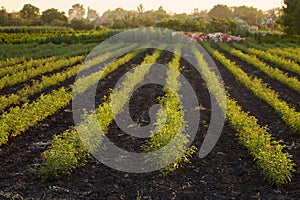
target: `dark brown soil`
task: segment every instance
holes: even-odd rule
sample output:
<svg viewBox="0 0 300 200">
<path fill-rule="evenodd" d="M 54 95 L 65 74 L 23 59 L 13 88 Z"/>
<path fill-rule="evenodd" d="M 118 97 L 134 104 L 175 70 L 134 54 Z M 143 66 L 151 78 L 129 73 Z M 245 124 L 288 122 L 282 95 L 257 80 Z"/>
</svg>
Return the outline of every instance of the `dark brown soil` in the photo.
<svg viewBox="0 0 300 200">
<path fill-rule="evenodd" d="M 267 64 L 271 67 L 280 69 L 282 71 L 286 74 L 291 77 L 295 77 L 299 79 L 297 80 L 300 80 L 300 75 L 294 72 L 292 72 L 283 68 L 279 65 L 275 64 L 274 63 L 269 61 L 265 59 L 259 58 L 259 59 Z M 244 53 L 246 53 L 245 51 Z"/>
<path fill-rule="evenodd" d="M 268 87 L 278 92 L 279 96 L 279 98 L 287 102 L 290 106 L 295 108 L 298 113 L 300 110 L 299 97 L 300 95 L 295 91 L 286 85 L 278 81 L 271 78 L 264 73 L 253 66 L 244 61 L 241 60 L 234 56 L 233 56 L 226 52 L 221 50 L 222 49 L 215 47 L 217 48 L 219 52 L 223 53 L 226 57 L 236 63 L 242 70 L 246 72 L 249 76 L 256 77 L 262 80 L 263 83 L 267 84 L 267 88 Z"/>
<path fill-rule="evenodd" d="M 212 152 L 202 160 L 195 154 L 192 159 L 192 164 L 186 164 L 181 168 L 165 177 L 158 172 L 154 172 L 142 174 L 130 174 L 114 170 L 92 159 L 86 166 L 75 170 L 71 176 L 56 180 L 42 180 L 27 170 L 41 162 L 41 154 L 48 146 L 53 135 L 62 132 L 73 124 L 71 106 L 69 105 L 53 116 L 49 117 L 37 126 L 17 137 L 10 140 L 8 144 L 2 147 L 0 155 L 0 199 L 20 199 L 24 198 L 31 199 L 134 199 L 138 197 L 145 199 L 266 199 L 299 199 L 300 191 L 300 184 L 299 167 L 291 183 L 279 188 L 269 185 L 260 174 L 261 170 L 256 165 L 252 158 L 235 138 L 235 132 L 229 125 L 225 124 L 222 135 Z M 216 62 L 225 83 L 231 96 L 236 99 L 244 109 L 257 117 L 262 125 L 268 124 L 276 139 L 284 139 L 289 146 L 294 140 L 295 146 L 287 150 L 292 154 L 297 166 L 300 166 L 299 141 L 298 136 L 293 135 L 289 129 L 269 106 L 257 98 L 240 84 L 235 79 L 220 63 Z M 196 138 L 192 145 L 200 147 L 210 120 L 210 99 L 209 94 L 201 77 L 188 62 L 181 60 L 182 65 L 186 66 L 182 72 L 196 91 L 199 101 L 204 108 L 201 112 L 201 121 Z M 148 110 L 150 105 L 157 103 L 157 96 L 163 95 L 162 86 L 151 84 L 137 90 L 132 96 L 130 104 L 130 111 L 134 120 L 138 122 L 142 121 L 146 125 L 149 121 Z M 128 66 L 141 63 L 145 54 L 141 54 L 99 83 L 96 105 L 101 103 L 101 98 L 107 93 L 109 88 L 113 88 L 117 80 L 128 70 Z M 141 141 L 127 136 L 118 137 L 121 132 L 114 122 L 109 128 L 110 138 L 121 146 L 136 151 Z M 172 54 L 164 52 L 159 60 L 160 63 L 165 64 L 172 58 Z M 252 67 L 243 64 L 243 69 Z M 268 82 L 272 88 L 274 82 Z"/>
</svg>

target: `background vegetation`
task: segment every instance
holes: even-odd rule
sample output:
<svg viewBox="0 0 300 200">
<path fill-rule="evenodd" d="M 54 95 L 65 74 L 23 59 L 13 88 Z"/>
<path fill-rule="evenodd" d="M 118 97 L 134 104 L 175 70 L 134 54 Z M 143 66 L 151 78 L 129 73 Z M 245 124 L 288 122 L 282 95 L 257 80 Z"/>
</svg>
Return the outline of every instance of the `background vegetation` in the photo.
<svg viewBox="0 0 300 200">
<path fill-rule="evenodd" d="M 193 13 L 167 13 L 162 6 L 155 10 L 148 10 L 141 4 L 134 10 L 126 10 L 122 8 L 118 8 L 114 10 L 107 10 L 100 16 L 98 12 L 91 8 L 86 8 L 82 5 L 77 3 L 69 9 L 67 18 L 66 13 L 62 12 L 55 8 L 51 8 L 41 12 L 39 8 L 29 4 L 25 4 L 21 10 L 17 12 L 8 13 L 3 6 L 0 11 L 0 26 L 44 26 L 67 27 L 77 30 L 83 30 L 102 29 L 105 27 L 115 29 L 127 29 L 132 28 L 153 26 L 162 27 L 183 31 L 195 31 L 207 33 L 212 32 L 222 32 L 248 36 L 248 32 L 257 31 L 281 31 L 293 35 L 299 35 L 300 31 L 300 2 L 296 0 L 284 0 L 285 5 L 281 8 L 275 8 L 270 10 L 264 11 L 251 7 L 244 6 L 234 7 L 229 7 L 225 5 L 216 5 L 210 10 L 201 10 L 195 9 Z"/>
</svg>

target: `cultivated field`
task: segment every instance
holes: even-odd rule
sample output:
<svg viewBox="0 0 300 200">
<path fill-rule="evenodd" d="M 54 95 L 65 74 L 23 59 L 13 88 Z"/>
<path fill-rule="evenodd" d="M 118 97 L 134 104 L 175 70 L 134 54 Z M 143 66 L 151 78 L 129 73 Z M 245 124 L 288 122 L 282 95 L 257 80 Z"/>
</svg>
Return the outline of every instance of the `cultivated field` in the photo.
<svg viewBox="0 0 300 200">
<path fill-rule="evenodd" d="M 209 92 L 218 93 L 220 81 L 213 72 L 209 71 L 205 58 L 196 48 L 190 47 L 203 73 L 201 76 L 192 65 L 180 56 L 186 46 L 176 45 L 173 53 L 156 49 L 141 49 L 127 53 L 128 49 L 138 44 L 121 44 L 108 46 L 100 50 L 101 54 L 82 64 L 88 53 L 97 45 L 96 41 L 108 37 L 109 33 L 77 34 L 71 34 L 66 30 L 62 30 L 62 36 L 42 33 L 36 33 L 36 41 L 19 40 L 13 34 L 0 45 L 1 58 L 0 63 L 0 164 L 0 198 L 26 198 L 49 199 L 54 198 L 127 199 L 233 199 L 299 199 L 300 192 L 300 45 L 287 43 L 265 44 L 256 44 L 248 41 L 222 43 L 200 42 L 213 58 L 221 74 L 227 93 L 226 122 L 221 136 L 216 146 L 205 158 L 201 159 L 196 154 L 202 143 L 210 123 L 211 111 L 211 97 Z M 138 174 L 125 173 L 110 168 L 99 162 L 90 155 L 80 139 L 75 128 L 72 113 L 72 96 L 81 95 L 97 83 L 96 110 L 99 122 L 104 129 L 102 133 L 106 135 L 117 145 L 130 151 L 145 152 L 156 150 L 166 145 L 177 135 L 179 139 L 176 143 L 181 151 L 169 149 L 170 154 L 179 155 L 184 154 L 172 164 L 160 171 Z M 125 77 L 123 87 L 113 89 L 116 94 L 121 97 L 115 114 L 111 110 L 112 90 L 119 79 L 128 71 L 141 64 L 152 64 L 160 63 L 180 72 L 190 83 L 197 95 L 201 117 L 196 138 L 190 148 L 185 148 L 188 136 L 185 131 L 184 110 L 173 91 L 180 91 L 179 77 L 169 76 L 166 71 L 165 87 L 154 84 L 147 85 L 130 94 L 134 87 L 142 81 L 151 68 L 142 71 L 134 70 L 133 76 Z M 150 123 L 148 112 L 152 105 L 159 103 L 167 111 L 158 110 L 154 124 L 162 128 L 145 141 L 128 135 L 119 129 L 114 120 L 115 115 L 121 113 L 123 106 L 129 101 L 131 118 L 138 124 L 142 126 Z M 80 70 L 89 75 L 78 78 L 81 86 L 73 91 L 75 79 Z M 88 72 L 93 68 L 97 67 L 96 63 L 105 63 L 105 68 L 99 72 Z M 126 54 L 113 61 L 110 58 L 123 52 Z M 163 163 L 167 158 L 158 155 L 158 160 Z"/>
</svg>

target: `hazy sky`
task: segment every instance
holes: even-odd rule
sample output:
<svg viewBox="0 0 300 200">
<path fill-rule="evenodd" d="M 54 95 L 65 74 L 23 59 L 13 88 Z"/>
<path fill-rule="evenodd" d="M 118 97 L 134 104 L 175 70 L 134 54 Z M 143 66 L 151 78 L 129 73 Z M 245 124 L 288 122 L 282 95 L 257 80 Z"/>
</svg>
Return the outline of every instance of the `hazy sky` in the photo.
<svg viewBox="0 0 300 200">
<path fill-rule="evenodd" d="M 0 0 L 0 7 L 3 6 L 10 12 L 13 11 L 17 11 L 21 10 L 24 4 L 29 3 L 37 7 L 39 7 L 41 12 L 49 8 L 56 8 L 67 13 L 68 10 L 76 3 L 83 4 L 85 8 L 90 7 L 97 10 L 101 16 L 105 10 L 113 10 L 116 8 L 121 7 L 125 9 L 135 10 L 139 4 L 143 4 L 146 10 L 156 9 L 160 6 L 163 6 L 164 9 L 169 12 L 171 11 L 177 13 L 190 13 L 195 9 L 193 8 L 198 8 L 199 10 L 210 9 L 215 5 L 220 4 L 225 4 L 229 6 L 238 6 L 242 5 L 251 6 L 264 10 L 267 10 L 272 8 L 281 6 L 283 0 L 180 0 L 182 1 L 176 0 L 122 0 Z"/>
</svg>

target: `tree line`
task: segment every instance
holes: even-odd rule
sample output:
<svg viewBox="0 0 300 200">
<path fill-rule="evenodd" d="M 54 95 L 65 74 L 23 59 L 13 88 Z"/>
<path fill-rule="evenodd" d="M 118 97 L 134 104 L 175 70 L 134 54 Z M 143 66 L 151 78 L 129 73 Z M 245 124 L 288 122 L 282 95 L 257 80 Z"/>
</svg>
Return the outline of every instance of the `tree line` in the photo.
<svg viewBox="0 0 300 200">
<path fill-rule="evenodd" d="M 232 32 L 237 31 L 237 28 L 243 27 L 247 29 L 251 27 L 257 27 L 257 29 L 266 30 L 273 29 L 285 31 L 292 34 L 300 34 L 300 1 L 296 0 L 284 0 L 284 8 L 275 8 L 264 12 L 256 8 L 244 6 L 234 7 L 229 7 L 225 5 L 216 5 L 210 10 L 205 10 L 199 11 L 196 8 L 193 13 L 189 14 L 183 13 L 179 14 L 173 13 L 167 13 L 162 6 L 155 10 L 146 10 L 141 3 L 136 10 L 127 10 L 120 8 L 105 11 L 101 17 L 96 10 L 89 8 L 86 10 L 82 4 L 75 4 L 69 9 L 67 17 L 65 12 L 62 12 L 57 9 L 53 8 L 48 9 L 40 13 L 40 9 L 30 4 L 25 4 L 19 12 L 8 13 L 3 6 L 0 11 L 0 25 L 3 26 L 39 26 L 43 25 L 52 26 L 60 26 L 71 27 L 75 29 L 92 29 L 103 26 L 110 28 L 123 29 L 151 26 L 163 27 L 183 31 L 219 32 Z"/>
<path fill-rule="evenodd" d="M 66 13 L 55 8 L 51 8 L 46 10 L 41 13 L 39 8 L 33 5 L 29 4 L 25 4 L 21 10 L 17 12 L 8 13 L 6 9 L 3 6 L 0 11 L 0 25 L 3 26 L 50 26 L 67 27 L 71 27 L 77 30 L 83 29 L 88 30 L 95 28 L 95 20 L 99 17 L 97 11 L 89 8 L 88 7 L 87 14 L 87 18 L 84 17 L 86 13 L 86 9 L 82 5 L 78 4 L 73 5 L 71 9 L 69 9 L 68 15 L 69 17 L 66 16 Z"/>
</svg>

